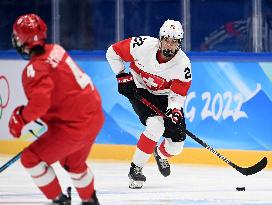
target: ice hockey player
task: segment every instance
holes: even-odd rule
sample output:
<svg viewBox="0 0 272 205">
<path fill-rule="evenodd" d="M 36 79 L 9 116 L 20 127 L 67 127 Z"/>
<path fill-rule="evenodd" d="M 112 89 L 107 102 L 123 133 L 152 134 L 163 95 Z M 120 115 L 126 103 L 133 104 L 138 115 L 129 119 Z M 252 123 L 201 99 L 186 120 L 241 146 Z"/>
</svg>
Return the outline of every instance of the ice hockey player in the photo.
<svg viewBox="0 0 272 205">
<path fill-rule="evenodd" d="M 133 189 L 136 188 L 142 188 L 143 184 L 146 179 L 142 172 L 142 169 L 149 159 L 151 154 L 153 153 L 157 163 L 159 170 L 163 176 L 167 177 L 170 173 L 170 166 L 167 158 L 181 153 L 186 135 L 182 133 L 179 124 L 185 127 L 185 121 L 183 111 L 184 102 L 188 91 L 190 87 L 192 78 L 190 61 L 186 55 L 181 49 L 182 42 L 184 33 L 180 21 L 166 20 L 160 29 L 159 34 L 159 39 L 147 36 L 135 37 L 123 40 L 112 45 L 108 49 L 106 55 L 108 61 L 118 81 L 118 92 L 128 98 L 134 110 L 139 117 L 142 124 L 146 126 L 138 141 L 129 172 L 129 187 Z M 163 111 L 169 113 L 169 117 L 164 119 L 138 100 L 135 93 L 145 98 Z M 130 73 L 125 72 L 124 62 L 130 62 Z M 161 136 L 165 137 L 161 144 L 156 146 Z"/>
<path fill-rule="evenodd" d="M 70 174 L 73 184 L 82 200 L 82 204 L 87 205 L 99 205 L 94 186 L 94 175 L 88 167 L 86 161 L 92 146 L 104 122 L 104 116 L 102 111 L 100 95 L 89 77 L 79 67 L 62 47 L 57 44 L 48 44 L 45 42 L 47 37 L 47 26 L 43 20 L 38 16 L 34 14 L 28 14 L 18 17 L 13 26 L 12 42 L 17 51 L 25 57 L 29 58 L 29 62 L 24 69 L 22 75 L 22 83 L 28 101 L 26 105 L 22 105 L 16 108 L 13 112 L 9 122 L 10 133 L 16 138 L 20 137 L 22 128 L 29 122 L 41 118 L 47 125 L 49 130 L 32 143 L 22 152 L 21 159 L 22 164 L 43 194 L 55 204 L 67 205 L 71 204 L 70 189 L 67 195 L 63 193 L 60 184 L 53 168 L 52 164 L 59 161 L 62 167 Z"/>
</svg>

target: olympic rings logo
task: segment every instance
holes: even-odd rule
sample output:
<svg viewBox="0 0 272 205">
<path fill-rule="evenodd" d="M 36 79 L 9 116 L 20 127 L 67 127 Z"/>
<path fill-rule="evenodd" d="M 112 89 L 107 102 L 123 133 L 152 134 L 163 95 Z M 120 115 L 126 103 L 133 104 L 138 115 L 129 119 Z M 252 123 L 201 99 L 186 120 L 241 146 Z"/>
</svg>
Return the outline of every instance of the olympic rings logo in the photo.
<svg viewBox="0 0 272 205">
<path fill-rule="evenodd" d="M 10 96 L 10 88 L 9 83 L 6 77 L 1 75 L 0 76 L 0 120 L 1 120 L 3 112 L 3 111 L 7 106 L 9 102 Z"/>
</svg>

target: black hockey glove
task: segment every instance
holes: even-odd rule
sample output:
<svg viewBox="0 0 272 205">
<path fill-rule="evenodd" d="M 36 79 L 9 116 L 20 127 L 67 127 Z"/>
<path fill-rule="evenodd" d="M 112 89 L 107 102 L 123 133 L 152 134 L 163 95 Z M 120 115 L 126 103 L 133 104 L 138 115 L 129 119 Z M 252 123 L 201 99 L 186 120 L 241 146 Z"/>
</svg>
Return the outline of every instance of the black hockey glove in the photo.
<svg viewBox="0 0 272 205">
<path fill-rule="evenodd" d="M 182 130 L 182 128 L 186 129 L 185 121 L 183 117 L 182 111 L 178 109 L 170 109 L 166 111 L 167 117 L 165 118 L 164 119 L 165 132 L 164 132 L 163 136 L 167 138 L 171 138 L 173 141 L 174 142 L 180 142 L 185 140 L 186 139 L 186 135 Z"/>
<path fill-rule="evenodd" d="M 176 108 L 172 109 L 168 109 L 166 112 L 167 116 L 171 119 L 174 124 L 180 124 L 182 120 L 183 116 L 182 112 L 180 112 L 182 111 Z"/>
<path fill-rule="evenodd" d="M 136 88 L 137 88 L 134 82 L 133 77 L 131 74 L 132 73 L 121 73 L 117 75 L 116 76 L 118 83 L 118 92 L 122 95 L 123 95 L 129 99 L 133 99 L 134 97 L 134 93 L 136 92 Z"/>
</svg>

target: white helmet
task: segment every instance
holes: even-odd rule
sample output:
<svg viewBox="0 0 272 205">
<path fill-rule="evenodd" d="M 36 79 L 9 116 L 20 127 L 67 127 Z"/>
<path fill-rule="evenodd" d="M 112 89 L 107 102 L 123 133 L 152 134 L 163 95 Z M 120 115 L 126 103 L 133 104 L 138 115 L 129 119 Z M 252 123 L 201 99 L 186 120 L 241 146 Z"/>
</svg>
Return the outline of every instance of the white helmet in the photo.
<svg viewBox="0 0 272 205">
<path fill-rule="evenodd" d="M 181 23 L 179 21 L 169 20 L 170 19 L 166 20 L 160 29 L 159 36 L 160 44 L 159 46 L 161 51 L 164 56 L 168 57 L 172 57 L 176 55 L 179 50 L 182 46 L 182 42 L 184 34 Z M 178 40 L 178 45 L 176 49 L 174 50 L 166 49 L 162 47 L 162 39 L 165 38 L 172 38 Z"/>
<path fill-rule="evenodd" d="M 166 20 L 160 29 L 159 36 L 160 38 L 164 37 L 168 37 L 176 39 L 183 39 L 184 32 L 181 23 L 179 21 L 169 20 L 170 19 Z"/>
</svg>

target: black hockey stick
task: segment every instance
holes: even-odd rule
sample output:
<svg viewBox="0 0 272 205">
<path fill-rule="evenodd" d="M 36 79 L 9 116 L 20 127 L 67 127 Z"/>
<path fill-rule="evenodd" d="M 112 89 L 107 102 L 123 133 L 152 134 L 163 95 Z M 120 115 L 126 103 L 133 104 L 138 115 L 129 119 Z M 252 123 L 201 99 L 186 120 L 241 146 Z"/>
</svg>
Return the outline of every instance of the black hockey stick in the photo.
<svg viewBox="0 0 272 205">
<path fill-rule="evenodd" d="M 2 166 L 0 168 L 0 174 L 2 172 L 11 165 L 15 162 L 21 157 L 22 151 L 20 152 L 12 158 Z"/>
<path fill-rule="evenodd" d="M 7 168 L 14 163 L 21 157 L 22 151 L 20 152 L 16 155 L 3 165 L 0 167 L 0 173 L 2 172 Z M 28 130 L 31 134 L 37 138 L 38 138 L 38 137 L 33 130 L 29 129 L 31 130 Z M 41 122 L 37 121 L 35 121 L 35 123 L 40 125 L 41 127 L 45 127 L 44 126 Z"/>
<path fill-rule="evenodd" d="M 247 176 L 255 174 L 265 168 L 267 164 L 267 158 L 265 157 L 263 157 L 261 161 L 250 167 L 241 167 L 237 165 L 232 162 L 209 145 L 186 129 L 184 129 L 181 125 L 182 132 L 186 133 L 186 134 L 194 140 L 205 148 L 207 149 L 219 158 L 232 167 L 242 174 Z M 144 104 L 150 108 L 159 115 L 163 117 L 163 118 L 167 118 L 168 116 L 158 108 L 149 101 L 143 97 L 141 96 L 136 92 L 134 96 Z"/>
</svg>

